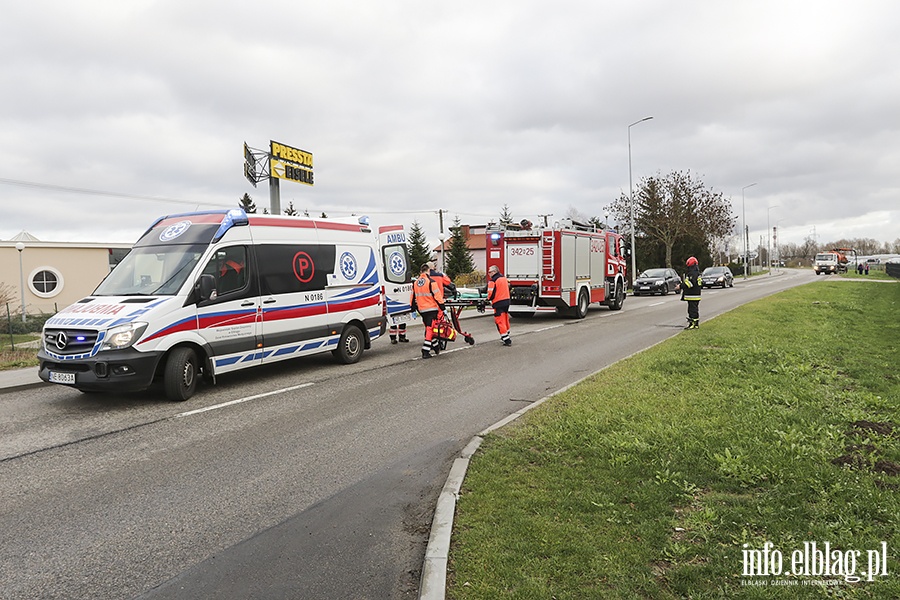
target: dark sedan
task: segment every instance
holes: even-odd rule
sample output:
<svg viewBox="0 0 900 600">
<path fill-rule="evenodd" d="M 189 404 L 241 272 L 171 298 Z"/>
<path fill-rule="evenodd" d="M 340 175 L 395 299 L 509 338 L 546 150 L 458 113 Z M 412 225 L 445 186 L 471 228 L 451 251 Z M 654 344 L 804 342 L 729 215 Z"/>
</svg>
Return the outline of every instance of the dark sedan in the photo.
<svg viewBox="0 0 900 600">
<path fill-rule="evenodd" d="M 728 267 L 721 266 L 717 267 L 708 267 L 701 273 L 702 283 L 703 287 L 713 287 L 717 286 L 726 287 L 733 287 L 733 275 Z"/>
<path fill-rule="evenodd" d="M 656 294 L 666 295 L 670 292 L 678 292 L 681 288 L 681 279 L 674 269 L 664 268 L 657 268 L 653 269 L 649 269 L 641 273 L 635 281 L 633 293 L 635 296 L 647 294 L 651 295 Z"/>
</svg>

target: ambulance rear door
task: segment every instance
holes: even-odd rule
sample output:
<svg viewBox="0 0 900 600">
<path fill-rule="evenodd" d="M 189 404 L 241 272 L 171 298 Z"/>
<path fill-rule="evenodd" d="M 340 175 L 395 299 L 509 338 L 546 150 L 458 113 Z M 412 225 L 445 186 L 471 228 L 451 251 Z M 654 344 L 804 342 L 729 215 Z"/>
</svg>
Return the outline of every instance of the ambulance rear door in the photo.
<svg viewBox="0 0 900 600">
<path fill-rule="evenodd" d="M 379 227 L 379 248 L 383 271 L 386 307 L 389 324 L 394 325 L 411 320 L 412 316 L 410 301 L 412 287 L 413 269 L 409 263 L 406 233 L 402 225 L 392 225 Z"/>
</svg>

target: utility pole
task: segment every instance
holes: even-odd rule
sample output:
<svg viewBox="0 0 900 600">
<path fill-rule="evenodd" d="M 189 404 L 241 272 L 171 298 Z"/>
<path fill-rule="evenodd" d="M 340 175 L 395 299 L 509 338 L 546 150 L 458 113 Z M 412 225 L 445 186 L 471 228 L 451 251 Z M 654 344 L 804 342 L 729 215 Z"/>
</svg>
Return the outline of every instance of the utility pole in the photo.
<svg viewBox="0 0 900 600">
<path fill-rule="evenodd" d="M 445 269 L 444 250 L 445 238 L 443 220 L 443 215 L 444 209 L 438 209 L 439 217 L 439 237 L 441 253 L 440 257 L 441 261 L 441 271 L 444 273 Z"/>
</svg>

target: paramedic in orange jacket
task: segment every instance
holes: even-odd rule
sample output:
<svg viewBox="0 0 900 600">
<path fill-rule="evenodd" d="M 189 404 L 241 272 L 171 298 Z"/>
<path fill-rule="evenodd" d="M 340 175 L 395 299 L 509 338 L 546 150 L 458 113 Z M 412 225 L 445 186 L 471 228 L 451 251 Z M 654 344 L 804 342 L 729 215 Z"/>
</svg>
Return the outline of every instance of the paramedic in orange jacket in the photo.
<svg viewBox="0 0 900 600">
<path fill-rule="evenodd" d="M 422 358 L 427 359 L 431 357 L 430 351 L 436 348 L 436 342 L 433 338 L 432 323 L 439 311 L 444 309 L 444 300 L 441 286 L 428 275 L 430 268 L 428 264 L 423 264 L 421 268 L 419 277 L 414 281 L 411 298 L 411 306 L 421 315 L 425 330 L 425 335 L 422 350 Z"/>
<path fill-rule="evenodd" d="M 428 264 L 430 268 L 429 273 L 430 278 L 440 285 L 442 293 L 446 299 L 448 290 L 451 295 L 455 295 L 456 288 L 449 276 L 442 272 L 437 270 L 435 262 L 431 261 Z"/>
<path fill-rule="evenodd" d="M 494 320 L 500 334 L 501 340 L 504 346 L 511 346 L 509 309 L 510 303 L 510 290 L 507 278 L 500 273 L 497 265 L 492 265 L 488 271 L 488 297 L 494 310 Z"/>
</svg>

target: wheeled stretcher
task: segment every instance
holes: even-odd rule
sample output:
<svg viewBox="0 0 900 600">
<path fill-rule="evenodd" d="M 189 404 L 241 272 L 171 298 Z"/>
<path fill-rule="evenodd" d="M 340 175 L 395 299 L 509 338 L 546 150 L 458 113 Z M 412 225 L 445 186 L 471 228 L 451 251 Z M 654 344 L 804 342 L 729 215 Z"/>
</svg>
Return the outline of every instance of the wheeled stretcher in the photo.
<svg viewBox="0 0 900 600">
<path fill-rule="evenodd" d="M 465 342 L 470 345 L 475 345 L 475 338 L 461 329 L 459 317 L 463 309 L 473 307 L 483 313 L 487 304 L 487 299 L 483 297 L 473 298 L 462 297 L 458 295 L 446 299 L 444 303 L 445 311 L 440 311 L 432 323 L 434 339 L 438 339 L 438 347 L 440 351 L 445 350 L 447 343 L 453 341 L 457 338 L 457 334 L 462 335 Z"/>
</svg>

